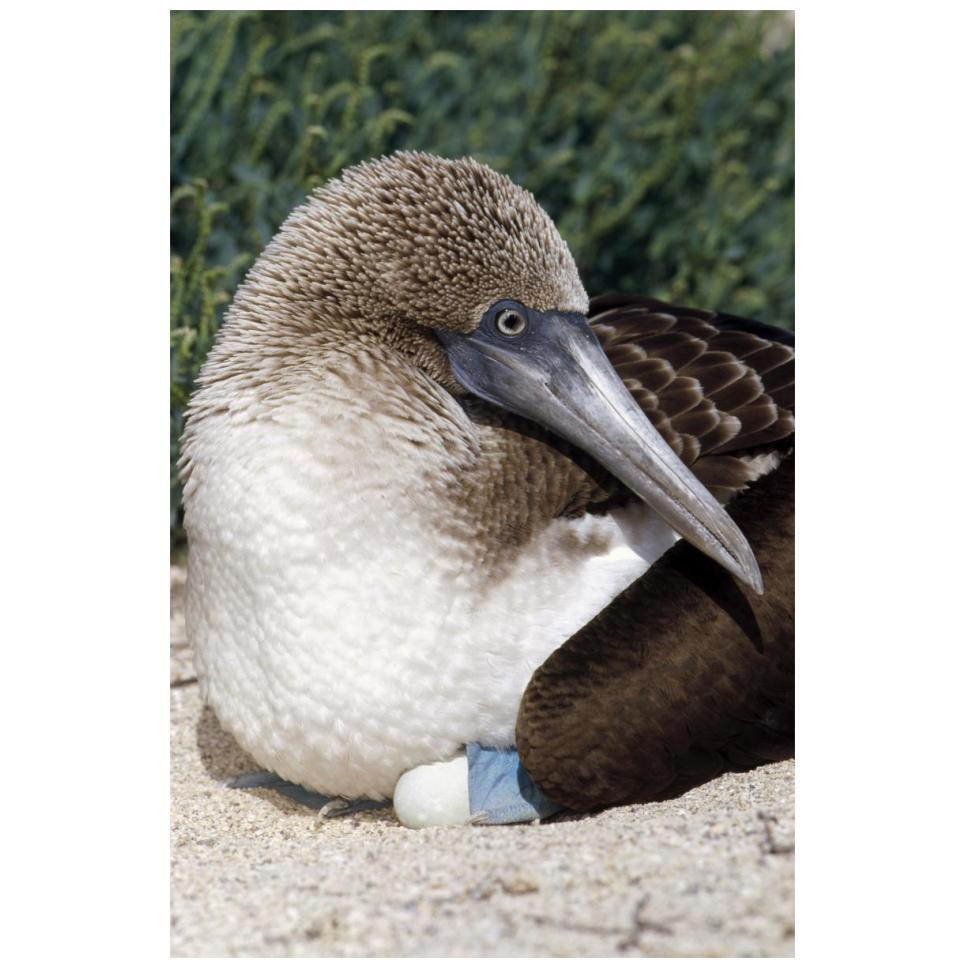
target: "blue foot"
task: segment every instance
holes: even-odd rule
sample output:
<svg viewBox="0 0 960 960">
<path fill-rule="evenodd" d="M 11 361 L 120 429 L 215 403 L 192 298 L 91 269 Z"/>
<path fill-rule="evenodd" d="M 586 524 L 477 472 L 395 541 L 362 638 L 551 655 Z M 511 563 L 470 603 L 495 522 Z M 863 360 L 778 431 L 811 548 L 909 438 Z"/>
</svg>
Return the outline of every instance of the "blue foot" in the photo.
<svg viewBox="0 0 960 960">
<path fill-rule="evenodd" d="M 469 798 L 472 824 L 504 824 L 526 822 L 542 819 L 562 811 L 563 807 L 547 798 L 534 783 L 521 763 L 516 749 L 494 749 L 474 743 L 467 745 Z"/>
</svg>

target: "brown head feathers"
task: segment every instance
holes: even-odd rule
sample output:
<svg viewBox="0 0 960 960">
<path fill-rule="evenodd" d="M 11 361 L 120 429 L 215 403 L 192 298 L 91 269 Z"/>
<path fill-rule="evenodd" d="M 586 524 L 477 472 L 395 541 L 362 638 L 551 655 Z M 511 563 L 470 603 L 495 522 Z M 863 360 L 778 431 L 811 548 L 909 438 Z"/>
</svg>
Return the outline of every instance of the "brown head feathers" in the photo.
<svg viewBox="0 0 960 960">
<path fill-rule="evenodd" d="M 553 223 L 531 194 L 502 175 L 469 158 L 450 160 L 422 153 L 403 152 L 355 166 L 322 187 L 291 214 L 250 273 L 236 300 L 239 307 L 252 299 L 282 301 L 299 325 L 334 325 L 360 334 L 398 322 L 468 331 L 479 323 L 485 310 L 498 299 L 512 298 L 538 310 L 587 311 L 588 301 L 569 250 Z"/>
</svg>

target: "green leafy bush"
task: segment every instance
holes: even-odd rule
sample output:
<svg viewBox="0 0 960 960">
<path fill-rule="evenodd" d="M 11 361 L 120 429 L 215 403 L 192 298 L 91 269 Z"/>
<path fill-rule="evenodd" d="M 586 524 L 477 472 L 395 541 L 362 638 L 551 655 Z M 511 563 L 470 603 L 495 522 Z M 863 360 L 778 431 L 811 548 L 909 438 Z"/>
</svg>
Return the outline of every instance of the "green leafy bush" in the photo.
<svg viewBox="0 0 960 960">
<path fill-rule="evenodd" d="M 175 546 L 182 538 L 175 462 L 185 403 L 232 291 L 289 211 L 309 190 L 357 161 L 401 149 L 420 149 L 448 156 L 473 155 L 529 188 L 552 216 L 572 248 L 588 291 L 641 291 L 682 302 L 733 311 L 790 327 L 793 321 L 793 34 L 785 14 L 666 12 L 176 12 L 172 13 L 171 529 Z"/>
</svg>

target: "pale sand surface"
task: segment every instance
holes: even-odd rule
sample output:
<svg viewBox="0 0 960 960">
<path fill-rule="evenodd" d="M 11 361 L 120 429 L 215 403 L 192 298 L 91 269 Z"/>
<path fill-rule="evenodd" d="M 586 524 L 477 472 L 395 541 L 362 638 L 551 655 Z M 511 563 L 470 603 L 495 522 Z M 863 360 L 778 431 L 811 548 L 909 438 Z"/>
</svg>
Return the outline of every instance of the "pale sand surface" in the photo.
<svg viewBox="0 0 960 960">
<path fill-rule="evenodd" d="M 318 819 L 316 813 L 268 790 L 240 791 L 222 787 L 223 779 L 256 768 L 200 703 L 189 654 L 182 642 L 181 571 L 174 569 L 171 654 L 172 956 L 793 956 L 794 764 L 787 761 L 744 774 L 728 774 L 671 801 L 616 809 L 586 818 L 569 817 L 538 825 L 407 830 L 387 810 L 332 819 Z"/>
</svg>

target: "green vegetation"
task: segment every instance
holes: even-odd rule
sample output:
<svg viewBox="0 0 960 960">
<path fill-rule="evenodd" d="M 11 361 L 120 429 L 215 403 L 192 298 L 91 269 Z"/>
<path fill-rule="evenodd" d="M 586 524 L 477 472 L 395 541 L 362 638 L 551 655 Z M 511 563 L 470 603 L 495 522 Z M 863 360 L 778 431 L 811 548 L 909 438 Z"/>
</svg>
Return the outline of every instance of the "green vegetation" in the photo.
<svg viewBox="0 0 960 960">
<path fill-rule="evenodd" d="M 793 35 L 784 14 L 665 12 L 248 12 L 172 13 L 171 530 L 175 546 L 182 538 L 174 465 L 185 403 L 232 292 L 257 254 L 304 193 L 355 162 L 399 149 L 420 149 L 448 156 L 471 155 L 514 178 L 538 197 L 569 242 L 589 292 L 638 291 L 793 326 Z"/>
</svg>

